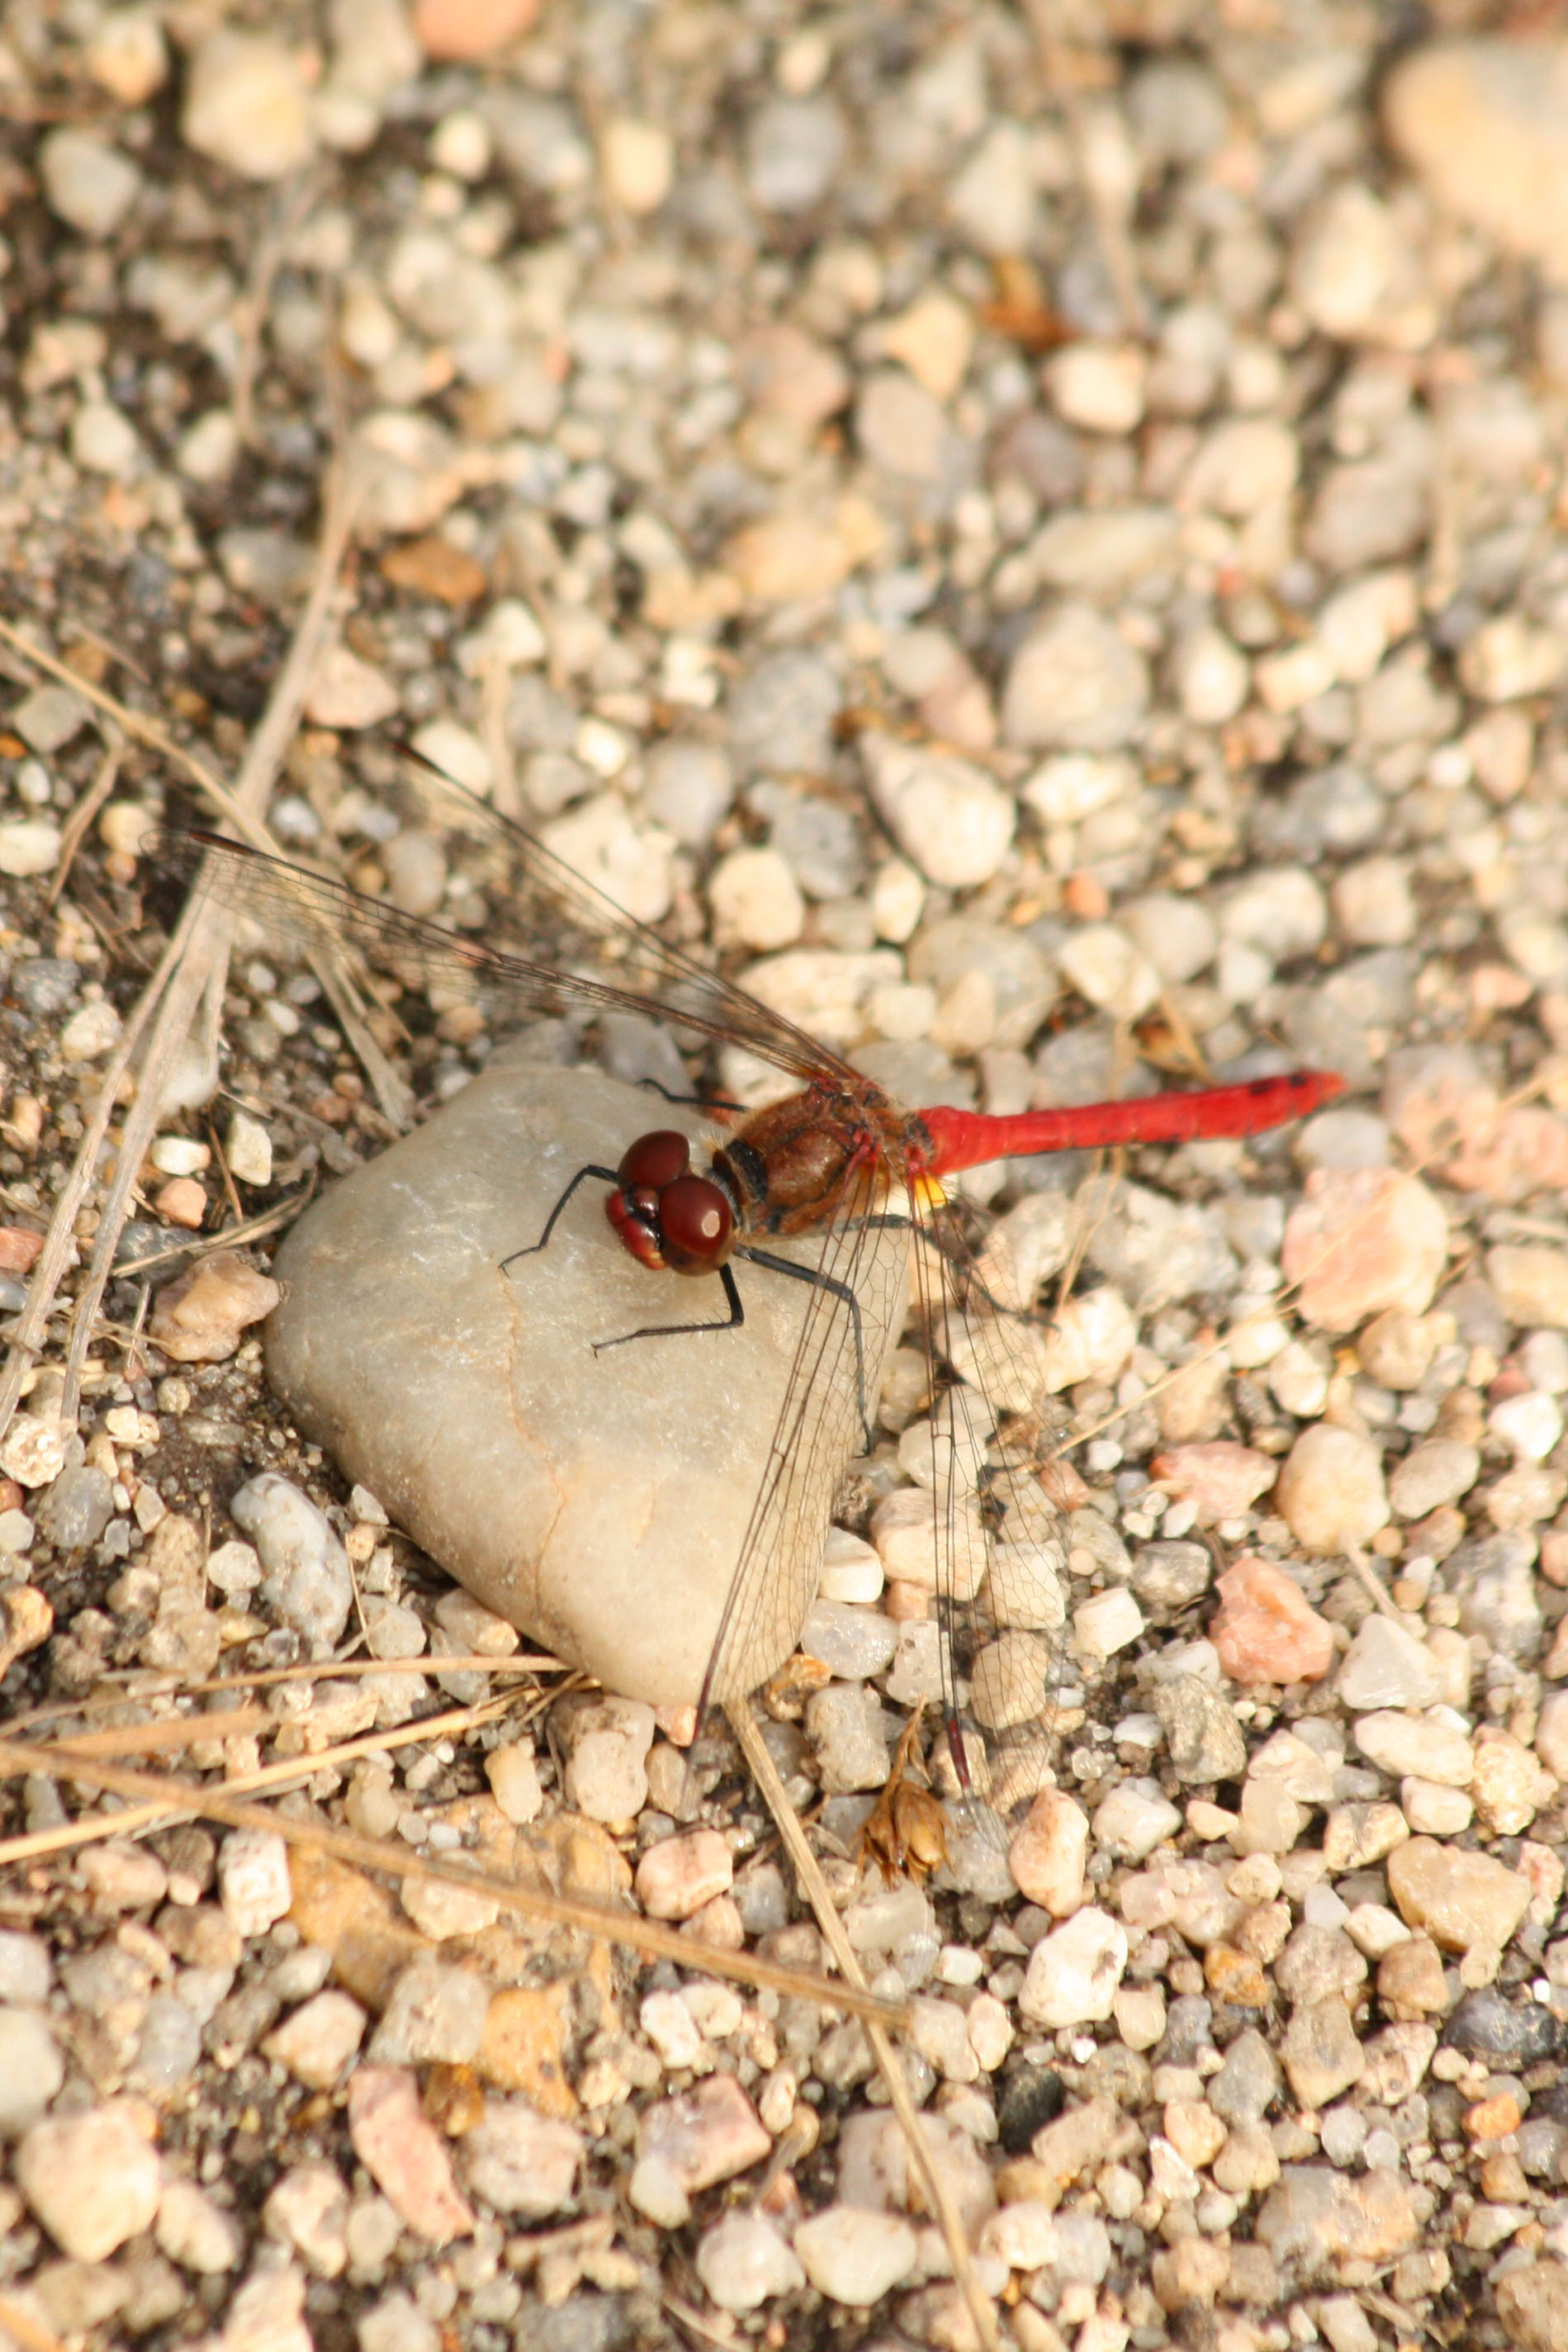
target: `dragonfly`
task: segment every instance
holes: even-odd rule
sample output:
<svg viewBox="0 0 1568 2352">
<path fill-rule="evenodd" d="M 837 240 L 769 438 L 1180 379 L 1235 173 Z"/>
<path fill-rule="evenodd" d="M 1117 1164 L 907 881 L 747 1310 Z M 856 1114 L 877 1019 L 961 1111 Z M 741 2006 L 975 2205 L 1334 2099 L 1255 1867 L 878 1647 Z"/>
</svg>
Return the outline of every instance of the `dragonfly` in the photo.
<svg viewBox="0 0 1568 2352">
<path fill-rule="evenodd" d="M 941 1105 L 907 1110 L 855 1065 L 664 929 L 638 919 L 526 828 L 453 786 L 474 872 L 495 911 L 481 938 L 404 911 L 337 877 L 198 829 L 162 832 L 144 845 L 156 866 L 176 871 L 269 934 L 315 951 L 353 950 L 444 1008 L 476 1003 L 495 1024 L 556 1020 L 576 1034 L 626 1019 L 672 1032 L 685 1051 L 742 1055 L 769 1073 L 768 1097 L 746 1108 L 720 1093 L 695 1097 L 719 1134 L 695 1154 L 685 1133 L 653 1126 L 613 1161 L 588 1162 L 570 1178 L 539 1234 L 507 1260 L 508 1271 L 543 1250 L 585 1186 L 598 1185 L 612 1230 L 640 1266 L 718 1289 L 727 1312 L 652 1323 L 595 1341 L 597 1347 L 717 1337 L 746 1320 L 737 1265 L 797 1282 L 804 1307 L 782 1405 L 742 1538 L 698 1705 L 746 1695 L 785 1662 L 817 1589 L 831 1501 L 860 1436 L 869 1446 L 877 1402 L 858 1305 L 873 1255 L 894 1237 L 907 1251 L 930 1409 L 919 1463 L 904 1434 L 899 1455 L 924 1491 L 932 1614 L 936 1615 L 945 1790 L 961 1800 L 1032 1794 L 1044 1775 L 1036 1730 L 1048 1715 L 1064 1614 L 1050 1547 L 1037 1541 L 1050 1502 L 1007 1426 L 1030 1415 L 991 1406 L 970 1314 L 1026 1315 L 1030 1301 L 997 1300 L 978 1276 L 955 1209 L 954 1181 L 971 1170 L 1040 1154 L 1252 1136 L 1312 1112 L 1343 1090 L 1334 1074 L 1300 1068 L 1223 1086 L 998 1115 Z M 1010 1740 L 1022 1756 L 1021 1777 L 992 1763 Z M 772 1244 L 805 1241 L 805 1255 L 781 1255 Z M 812 1501 L 801 1523 L 807 1465 Z"/>
</svg>

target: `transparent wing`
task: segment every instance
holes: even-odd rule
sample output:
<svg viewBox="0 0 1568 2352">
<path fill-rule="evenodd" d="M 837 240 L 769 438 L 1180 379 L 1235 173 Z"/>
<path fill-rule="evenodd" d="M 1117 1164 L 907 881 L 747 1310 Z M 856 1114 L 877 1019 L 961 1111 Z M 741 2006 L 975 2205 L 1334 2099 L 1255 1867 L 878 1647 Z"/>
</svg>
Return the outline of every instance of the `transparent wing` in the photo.
<svg viewBox="0 0 1568 2352">
<path fill-rule="evenodd" d="M 817 1589 L 831 1513 L 844 1469 L 863 1446 L 862 1406 L 873 1423 L 883 1333 L 895 1336 L 901 1319 L 908 1230 L 884 1221 L 887 1192 L 874 1171 L 866 1169 L 855 1177 L 832 1223 L 824 1229 L 813 1268 L 815 1283 L 796 1285 L 805 1299 L 781 1410 L 747 1528 L 706 1677 L 705 1697 L 716 1703 L 747 1696 L 778 1667 L 794 1643 Z M 847 1289 L 860 1302 L 867 1394 L 862 1399 L 854 1321 L 841 1296 Z M 785 1279 L 767 1266 L 741 1265 L 737 1277 L 750 1286 Z"/>
<path fill-rule="evenodd" d="M 932 1759 L 940 1785 L 960 1801 L 960 1816 L 988 1848 L 998 1846 L 1004 1818 L 1051 1780 L 1065 1651 L 1067 1528 L 1049 1475 L 1055 1454 L 1045 1413 L 1044 1341 L 1039 1326 L 1026 1316 L 1009 1312 L 988 1293 L 952 1213 L 939 1204 L 916 1203 L 917 1244 L 913 1255 L 915 1308 L 926 1356 L 931 1410 L 902 1433 L 899 1461 L 929 1502 L 933 1605 L 940 1631 L 938 1652 L 944 1736 Z"/>
<path fill-rule="evenodd" d="M 535 836 L 441 778 L 440 793 L 454 808 L 465 845 L 459 851 L 468 881 L 486 893 L 492 918 L 483 940 L 451 931 L 359 892 L 326 873 L 273 857 L 200 829 L 165 831 L 149 845 L 158 868 L 177 873 L 282 938 L 308 948 L 350 949 L 411 983 L 485 1003 L 496 1019 L 616 1011 L 681 1026 L 718 1045 L 739 1045 L 806 1083 L 815 1076 L 852 1085 L 854 1073 L 831 1050 L 677 944 L 630 917 Z"/>
<path fill-rule="evenodd" d="M 966 1829 L 986 1851 L 976 1884 L 1001 1884 L 1004 1816 L 1051 1780 L 1066 1622 L 1066 1525 L 1041 1472 L 1042 1340 L 1033 1323 L 959 1294 L 972 1264 L 948 1213 L 910 1196 L 885 1171 L 862 1176 L 823 1239 L 794 1350 L 787 1392 L 747 1531 L 707 1677 L 707 1696 L 722 1700 L 753 1689 L 787 1655 L 814 1596 L 832 1503 L 847 1464 L 862 1450 L 852 1322 L 831 1284 L 852 1287 L 873 1318 L 900 1317 L 890 1286 L 911 1283 L 910 1318 L 925 1349 L 931 1412 L 904 1430 L 898 1456 L 913 1483 L 885 1497 L 895 1525 L 886 1554 L 904 1581 L 929 1591 L 930 1643 L 912 1644 L 902 1669 L 905 1689 L 940 1707 L 945 1736 L 933 1764 Z"/>
</svg>

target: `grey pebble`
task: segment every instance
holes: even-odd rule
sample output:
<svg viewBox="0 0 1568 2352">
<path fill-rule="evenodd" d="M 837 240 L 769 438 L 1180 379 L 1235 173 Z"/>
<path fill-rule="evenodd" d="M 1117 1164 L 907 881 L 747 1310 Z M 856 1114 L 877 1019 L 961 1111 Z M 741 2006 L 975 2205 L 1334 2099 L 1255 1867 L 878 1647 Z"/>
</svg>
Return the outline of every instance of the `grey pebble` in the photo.
<svg viewBox="0 0 1568 2352">
<path fill-rule="evenodd" d="M 1197 1599 L 1207 1588 L 1214 1571 L 1214 1561 L 1206 1547 L 1198 1543 L 1164 1538 L 1141 1545 L 1134 1557 L 1131 1580 L 1132 1591 L 1145 1606 L 1176 1613 Z"/>
<path fill-rule="evenodd" d="M 472 2061 L 480 2047 L 491 1990 L 487 1980 L 475 1969 L 432 1961 L 416 1961 L 399 1973 L 370 2043 L 367 2055 L 373 2064 L 466 2063 Z"/>
<path fill-rule="evenodd" d="M 229 1505 L 230 1517 L 252 1538 L 263 1566 L 260 1599 L 315 1646 L 329 1647 L 342 1633 L 352 1602 L 353 1584 L 347 1552 L 324 1514 L 277 1472 L 263 1472 L 235 1493 Z"/>
<path fill-rule="evenodd" d="M 1533 1658 L 1540 1645 L 1542 1622 L 1534 1582 L 1535 1541 L 1533 1537 L 1509 1531 L 1460 1545 L 1445 1563 L 1444 1582 L 1460 1599 L 1460 1627 L 1467 1634 L 1482 1634 L 1496 1653 L 1521 1662 Z"/>
<path fill-rule="evenodd" d="M 879 1788 L 886 1779 L 889 1760 L 888 1740 L 879 1695 L 866 1684 L 839 1684 L 818 1692 L 807 1703 L 803 1725 L 815 1754 L 815 1769 L 824 1792 L 833 1793 Z"/>
<path fill-rule="evenodd" d="M 177 1991 L 155 1993 L 148 2005 L 132 2065 L 126 2077 L 129 2084 L 160 2105 L 167 2103 L 189 2081 L 200 2060 L 203 2043 L 203 2020 Z"/>
<path fill-rule="evenodd" d="M 1166 2031 L 1157 2051 L 1157 2063 L 1170 2066 L 1188 2066 L 1212 2044 L 1213 2010 L 1211 2002 L 1200 1994 L 1178 1994 L 1168 2005 Z"/>
<path fill-rule="evenodd" d="M 1260 2123 L 1281 2089 L 1281 2071 L 1277 2058 L 1260 2032 L 1249 2027 L 1229 2044 L 1221 2070 L 1207 2082 L 1207 2102 L 1227 2125 L 1246 2127 Z"/>
<path fill-rule="evenodd" d="M 645 758 L 643 803 L 649 815 L 667 827 L 685 847 L 705 848 L 730 804 L 735 789 L 729 761 L 716 745 L 675 739 L 655 746 Z"/>
<path fill-rule="evenodd" d="M 1296 1141 L 1296 1158 L 1304 1170 L 1318 1167 L 1342 1170 L 1387 1166 L 1392 1159 L 1392 1143 L 1386 1121 L 1369 1111 L 1336 1108 L 1322 1112 L 1305 1123 Z"/>
<path fill-rule="evenodd" d="M 218 542 L 219 560 L 231 587 L 268 605 L 287 604 L 307 593 L 315 575 L 315 555 L 309 544 L 282 530 L 266 527 L 235 527 L 223 533 Z"/>
<path fill-rule="evenodd" d="M 1003 696 L 1002 726 L 1008 741 L 1025 749 L 1111 750 L 1133 740 L 1149 702 L 1149 677 L 1145 661 L 1092 606 L 1070 601 L 1060 605 L 1023 640 L 1009 666 Z"/>
<path fill-rule="evenodd" d="M 1205 1786 L 1240 1776 L 1247 1764 L 1246 1739 L 1228 1699 L 1218 1689 L 1190 1674 L 1155 1685 L 1151 1699 L 1165 1733 L 1173 1766 L 1179 1780 L 1187 1785 Z"/>
<path fill-rule="evenodd" d="M 1510 2000 L 1499 1988 L 1490 1985 L 1465 1994 L 1451 2014 L 1444 2030 L 1443 2042 L 1461 2052 L 1495 2059 L 1510 2067 L 1521 2067 L 1560 2058 L 1568 2047 L 1568 2029 L 1551 2009 L 1531 1999 Z"/>
<path fill-rule="evenodd" d="M 778 98 L 760 106 L 748 126 L 746 145 L 747 184 L 755 201 L 768 211 L 804 213 L 824 198 L 843 158 L 846 143 L 845 127 L 837 107 L 828 100 Z"/>
<path fill-rule="evenodd" d="M 852 1604 L 819 1599 L 811 1605 L 797 1645 L 829 1666 L 836 1678 L 862 1682 L 881 1673 L 893 1660 L 898 1639 L 898 1629 L 882 1612 Z"/>
<path fill-rule="evenodd" d="M 101 1470 L 82 1464 L 66 1467 L 39 1498 L 35 1508 L 36 1522 L 44 1538 L 62 1552 L 76 1552 L 93 1543 L 103 1531 L 114 1511 L 112 1483 Z"/>
<path fill-rule="evenodd" d="M 730 753 L 742 778 L 765 772 L 778 776 L 825 773 L 832 760 L 832 727 L 842 702 L 842 691 L 834 671 L 820 654 L 792 649 L 762 656 L 736 682 L 727 701 Z"/>
<path fill-rule="evenodd" d="M 11 969 L 9 991 L 25 1011 L 40 1019 L 55 1018 L 67 1011 L 75 1001 L 81 980 L 81 966 L 71 958 L 33 957 L 18 961 Z"/>
<path fill-rule="evenodd" d="M 1025 932 L 1006 930 L 969 917 L 956 914 L 923 926 L 910 944 L 907 961 L 910 979 L 933 986 L 941 994 L 971 973 L 979 972 L 988 980 L 995 994 L 996 1020 L 991 1043 L 997 1049 L 1027 1045 L 1058 993 L 1060 987 L 1036 941 Z"/>
<path fill-rule="evenodd" d="M 1091 1265 L 1119 1290 L 1136 1312 L 1146 1315 L 1175 1300 L 1197 1295 L 1228 1296 L 1237 1287 L 1240 1268 L 1224 1236 L 1218 1213 L 1200 1204 L 1175 1202 L 1165 1195 L 1129 1182 L 1121 1187 L 1117 1216 L 1098 1221 L 1087 1251 Z"/>
<path fill-rule="evenodd" d="M 45 759 L 65 748 L 89 720 L 90 707 L 84 697 L 74 688 L 59 684 L 44 684 L 24 696 L 9 713 L 9 724 L 35 753 Z M 33 959 L 37 962 L 69 962 L 69 959 Z M 71 963 L 73 977 L 77 968 Z"/>
</svg>

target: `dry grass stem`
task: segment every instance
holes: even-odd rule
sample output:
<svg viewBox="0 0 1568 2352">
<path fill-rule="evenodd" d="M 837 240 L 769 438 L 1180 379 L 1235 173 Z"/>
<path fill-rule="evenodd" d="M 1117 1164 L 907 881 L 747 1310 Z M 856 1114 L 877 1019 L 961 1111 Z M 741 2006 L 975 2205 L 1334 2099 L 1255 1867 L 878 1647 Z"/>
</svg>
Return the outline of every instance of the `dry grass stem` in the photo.
<svg viewBox="0 0 1568 2352">
<path fill-rule="evenodd" d="M 1001 2352 L 995 2313 L 975 2271 L 964 2223 L 927 2141 L 885 2021 L 866 2012 L 862 2016 L 866 2037 L 933 2214 L 940 2227 L 958 2287 L 984 2352 Z M 821 1933 L 847 1984 L 864 1990 L 864 1975 L 799 1817 L 790 1802 L 749 1700 L 733 1704 L 726 1710 L 757 1782 L 767 1801 Z"/>
<path fill-rule="evenodd" d="M 60 1192 L 15 1339 L 11 1363 L 0 1390 L 0 1433 L 10 1423 L 33 1359 L 42 1345 L 58 1286 L 75 1255 L 77 1217 L 95 1182 L 98 1156 L 118 1102 L 120 1087 L 145 1029 L 148 1033 L 134 1099 L 127 1110 L 112 1173 L 107 1182 L 92 1257 L 76 1304 L 60 1411 L 62 1423 L 74 1425 L 84 1365 L 137 1175 L 155 1129 L 165 1084 L 208 982 L 225 967 L 227 951 L 220 909 L 194 902 L 188 907 L 110 1058 L 72 1169 Z M 309 677 L 327 632 L 339 569 L 349 542 L 353 503 L 340 463 L 329 475 L 314 583 L 289 650 L 232 793 L 188 754 L 178 754 L 220 812 L 236 821 L 247 837 L 267 839 L 258 818 L 298 722 Z M 170 739 L 0 622 L 0 635 L 40 667 L 70 683 L 132 735 L 173 751 Z"/>
<path fill-rule="evenodd" d="M 324 1853 L 368 1873 L 439 1880 L 486 1895 L 520 1916 L 577 1930 L 683 1968 L 729 1977 L 856 2016 L 873 2030 L 907 2025 L 907 2009 L 876 1999 L 860 1980 L 841 1982 L 777 1964 L 758 1954 L 725 1950 L 628 1912 L 617 1912 L 599 1903 L 528 1887 L 453 1859 L 423 1856 L 393 1843 L 295 1818 L 219 1790 L 135 1771 L 106 1761 L 80 1759 L 52 1749 L 0 1738 L 0 1777 L 45 1773 L 117 1795 L 165 1814 L 193 1814 L 231 1827 L 275 1834 L 302 1851 Z M 384 1735 L 288 1762 L 286 1777 L 306 1779 L 352 1747 L 362 1751 L 392 1746 L 394 1734 Z M 424 1738 L 436 1736 L 442 1717 L 412 1728 Z M 112 1834 L 126 1833 L 128 1816 L 112 1817 Z M 464 1711 L 463 1722 L 472 1723 L 477 1711 Z"/>
</svg>

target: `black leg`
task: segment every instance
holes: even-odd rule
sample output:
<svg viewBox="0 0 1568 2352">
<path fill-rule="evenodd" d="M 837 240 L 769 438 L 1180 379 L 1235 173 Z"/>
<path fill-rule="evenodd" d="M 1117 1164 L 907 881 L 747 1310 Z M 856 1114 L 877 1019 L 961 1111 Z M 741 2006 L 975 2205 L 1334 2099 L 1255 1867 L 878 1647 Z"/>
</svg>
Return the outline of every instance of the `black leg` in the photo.
<svg viewBox="0 0 1568 2352">
<path fill-rule="evenodd" d="M 862 1321 L 858 1298 L 849 1285 L 815 1268 L 747 1245 L 738 1252 L 751 1262 L 833 1294 L 847 1306 L 851 1317 L 856 1357 L 856 1391 L 865 1451 L 870 1453 L 874 1439 L 869 1417 L 865 1383 Z M 878 1223 L 882 1220 L 866 1220 L 867 1223 Z"/>
<path fill-rule="evenodd" d="M 731 1311 L 726 1321 L 689 1323 L 674 1326 L 643 1327 L 615 1338 L 592 1343 L 595 1354 L 634 1340 L 655 1336 L 675 1336 L 710 1331 L 725 1331 L 740 1327 L 745 1321 L 744 1308 L 731 1267 L 727 1263 L 717 1269 Z"/>
<path fill-rule="evenodd" d="M 744 1107 L 725 1098 L 692 1094 L 676 1094 L 655 1078 L 647 1077 L 638 1083 L 659 1095 L 672 1105 L 702 1108 L 717 1114 L 735 1115 L 740 1112 Z"/>
<path fill-rule="evenodd" d="M 597 1179 L 616 1186 L 620 1183 L 619 1171 L 591 1164 L 579 1169 L 553 1207 L 538 1242 L 512 1253 L 501 1262 L 501 1271 L 505 1274 L 511 1265 L 525 1256 L 541 1252 L 548 1244 L 556 1223 L 581 1183 L 591 1179 Z"/>
</svg>

